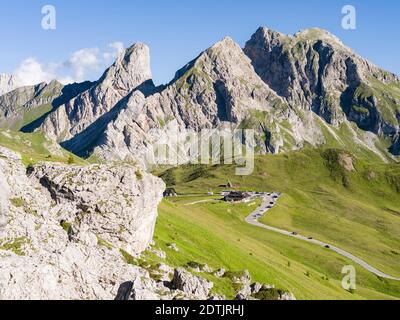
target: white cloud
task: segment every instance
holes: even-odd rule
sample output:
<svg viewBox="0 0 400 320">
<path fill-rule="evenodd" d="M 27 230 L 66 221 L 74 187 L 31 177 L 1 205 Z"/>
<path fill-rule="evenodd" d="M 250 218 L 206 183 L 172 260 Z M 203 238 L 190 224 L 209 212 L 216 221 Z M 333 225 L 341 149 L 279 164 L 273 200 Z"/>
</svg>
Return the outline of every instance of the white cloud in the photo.
<svg viewBox="0 0 400 320">
<path fill-rule="evenodd" d="M 123 52 L 125 46 L 120 42 L 112 42 L 103 50 L 96 48 L 85 48 L 74 52 L 70 55 L 69 59 L 63 62 L 41 63 L 36 59 L 31 57 L 25 60 L 15 69 L 14 74 L 19 80 L 18 86 L 34 85 L 43 82 L 49 82 L 55 79 L 65 84 L 76 82 L 81 82 L 87 80 L 94 80 L 114 61 L 117 56 Z"/>
</svg>

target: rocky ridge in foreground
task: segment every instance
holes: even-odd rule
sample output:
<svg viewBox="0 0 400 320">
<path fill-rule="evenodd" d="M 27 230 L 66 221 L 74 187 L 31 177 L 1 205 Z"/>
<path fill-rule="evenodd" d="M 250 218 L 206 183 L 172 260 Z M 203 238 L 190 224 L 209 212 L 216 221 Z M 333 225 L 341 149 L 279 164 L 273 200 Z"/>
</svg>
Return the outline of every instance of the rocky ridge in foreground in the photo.
<svg viewBox="0 0 400 320">
<path fill-rule="evenodd" d="M 114 299 L 117 293 L 119 286 L 126 281 L 146 276 L 146 272 L 138 267 L 126 263 L 121 255 L 120 249 L 135 256 L 147 248 L 152 238 L 159 203 L 165 186 L 161 180 L 143 172 L 135 166 L 101 165 L 91 165 L 84 167 L 44 163 L 26 168 L 22 163 L 20 155 L 1 147 L 0 152 L 1 222 L 0 227 L 0 299 Z"/>
</svg>

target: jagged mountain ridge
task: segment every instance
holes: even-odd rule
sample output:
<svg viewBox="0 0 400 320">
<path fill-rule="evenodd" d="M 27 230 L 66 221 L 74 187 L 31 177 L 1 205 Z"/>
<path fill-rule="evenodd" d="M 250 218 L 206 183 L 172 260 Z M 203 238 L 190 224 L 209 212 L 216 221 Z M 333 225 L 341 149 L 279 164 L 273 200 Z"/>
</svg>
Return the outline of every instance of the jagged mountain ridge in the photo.
<svg viewBox="0 0 400 320">
<path fill-rule="evenodd" d="M 139 289 L 141 279 L 151 280 L 145 270 L 127 263 L 123 258 L 119 250 L 132 254 L 140 253 L 147 248 L 151 240 L 157 215 L 157 206 L 160 201 L 165 187 L 162 181 L 147 173 L 135 174 L 139 169 L 132 166 L 99 165 L 83 166 L 44 162 L 28 170 L 22 163 L 21 155 L 0 146 L 0 267 L 2 271 L 0 275 L 0 299 L 114 299 L 117 295 L 119 286 L 125 282 L 136 280 L 134 288 Z"/>
<path fill-rule="evenodd" d="M 256 71 L 265 82 L 292 105 L 315 112 L 328 123 L 339 127 L 346 119 L 357 124 L 360 129 L 379 135 L 389 136 L 394 142 L 399 135 L 400 103 L 400 83 L 397 76 L 381 69 L 361 57 L 348 48 L 344 46 L 342 42 L 330 33 L 317 29 L 311 29 L 300 32 L 292 36 L 288 36 L 265 28 L 260 28 L 246 44 L 244 51 L 250 58 Z"/>
<path fill-rule="evenodd" d="M 2 74 L 0 74 L 0 96 L 9 92 L 17 88 L 18 86 L 18 81 L 16 77 L 12 75 Z"/>
<path fill-rule="evenodd" d="M 214 128 L 229 123 L 239 124 L 250 115 L 249 111 L 254 110 L 271 113 L 285 105 L 284 101 L 275 94 L 254 72 L 250 61 L 244 54 L 240 47 L 230 38 L 225 39 L 208 49 L 178 72 L 173 80 L 164 88 L 146 98 L 143 94 L 137 91 L 131 93 L 122 104 L 117 117 L 110 123 L 98 140 L 92 133 L 98 125 L 94 126 L 63 145 L 68 149 L 81 153 L 76 149 L 85 144 L 86 139 L 97 139 L 96 143 L 91 144 L 103 158 L 123 158 L 146 152 L 141 147 L 145 144 L 145 149 L 153 142 L 162 139 L 161 135 L 173 140 L 184 141 L 189 132 L 195 132 L 205 128 Z M 154 129 L 158 129 L 157 134 L 153 133 Z"/>
<path fill-rule="evenodd" d="M 20 87 L 5 94 L 0 97 L 0 127 L 8 129 L 27 131 L 37 128 L 39 119 L 45 116 L 60 105 L 91 86 L 91 82 L 86 82 L 79 84 L 73 84 L 65 86 L 55 80 L 48 84 L 43 83 L 33 86 Z"/>
<path fill-rule="evenodd" d="M 290 37 L 261 27 L 242 50 L 232 39 L 226 38 L 205 51 L 179 71 L 168 85 L 156 88 L 151 79 L 149 50 L 144 44 L 137 44 L 126 50 L 92 87 L 58 108 L 47 117 L 41 128 L 49 137 L 59 142 L 66 148 L 80 155 L 88 156 L 93 153 L 106 160 L 142 157 L 154 141 L 173 136 L 173 141 L 185 139 L 188 133 L 197 132 L 203 128 L 254 128 L 260 153 L 275 153 L 300 149 L 309 144 L 316 146 L 332 141 L 343 146 L 354 144 L 386 160 L 392 156 L 386 151 L 399 155 L 400 84 L 396 76 L 380 69 L 356 54 L 328 32 L 317 29 L 305 30 Z"/>
</svg>

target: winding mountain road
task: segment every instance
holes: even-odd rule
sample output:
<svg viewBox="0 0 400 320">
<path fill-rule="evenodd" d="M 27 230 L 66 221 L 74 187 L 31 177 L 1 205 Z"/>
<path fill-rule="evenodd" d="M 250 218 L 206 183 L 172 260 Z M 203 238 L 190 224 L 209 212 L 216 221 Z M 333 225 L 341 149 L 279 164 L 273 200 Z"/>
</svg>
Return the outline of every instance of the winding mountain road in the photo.
<svg viewBox="0 0 400 320">
<path fill-rule="evenodd" d="M 400 281 L 400 278 L 397 278 L 384 273 L 375 268 L 363 260 L 344 250 L 330 244 L 308 237 L 303 236 L 297 233 L 292 232 L 263 224 L 257 220 L 264 215 L 275 205 L 278 198 L 279 198 L 279 194 L 275 193 L 271 194 L 264 194 L 262 204 L 245 219 L 246 222 L 254 226 L 260 227 L 265 229 L 301 240 L 329 249 L 353 261 L 368 271 L 382 278 L 398 281 Z"/>
</svg>

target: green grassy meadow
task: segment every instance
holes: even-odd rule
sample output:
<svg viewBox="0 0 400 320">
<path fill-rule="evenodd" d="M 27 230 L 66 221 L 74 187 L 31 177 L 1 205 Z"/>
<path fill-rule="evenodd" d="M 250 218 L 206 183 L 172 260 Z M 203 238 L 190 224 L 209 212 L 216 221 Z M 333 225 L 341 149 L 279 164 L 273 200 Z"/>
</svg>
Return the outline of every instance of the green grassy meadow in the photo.
<svg viewBox="0 0 400 320">
<path fill-rule="evenodd" d="M 380 278 L 357 266 L 357 290 L 352 294 L 341 288 L 342 267 L 354 263 L 326 249 L 246 224 L 244 218 L 256 207 L 245 204 L 227 204 L 217 200 L 186 205 L 207 198 L 206 193 L 212 189 L 216 194 L 224 189 L 217 186 L 227 182 L 228 177 L 238 190 L 275 191 L 284 193 L 277 205 L 261 221 L 266 224 L 293 231 L 325 241 L 342 248 L 358 256 L 382 271 L 394 276 L 400 277 L 400 172 L 398 164 L 382 164 L 353 156 L 355 171 L 346 171 L 338 162 L 339 150 L 306 149 L 300 152 L 293 152 L 274 156 L 270 155 L 257 157 L 254 175 L 248 176 L 235 176 L 235 166 L 206 166 L 188 165 L 157 172 L 171 186 L 182 196 L 164 200 L 160 206 L 156 232 L 156 241 L 168 254 L 168 262 L 174 265 L 184 266 L 190 261 L 208 264 L 214 268 L 224 267 L 231 271 L 249 270 L 255 281 L 274 284 L 278 287 L 292 291 L 298 299 L 383 299 L 400 297 L 400 282 Z M 217 279 L 217 288 L 228 296 L 232 295 L 232 288 L 222 279 Z M 174 242 L 181 250 L 177 253 L 167 249 L 167 244 Z"/>
</svg>

